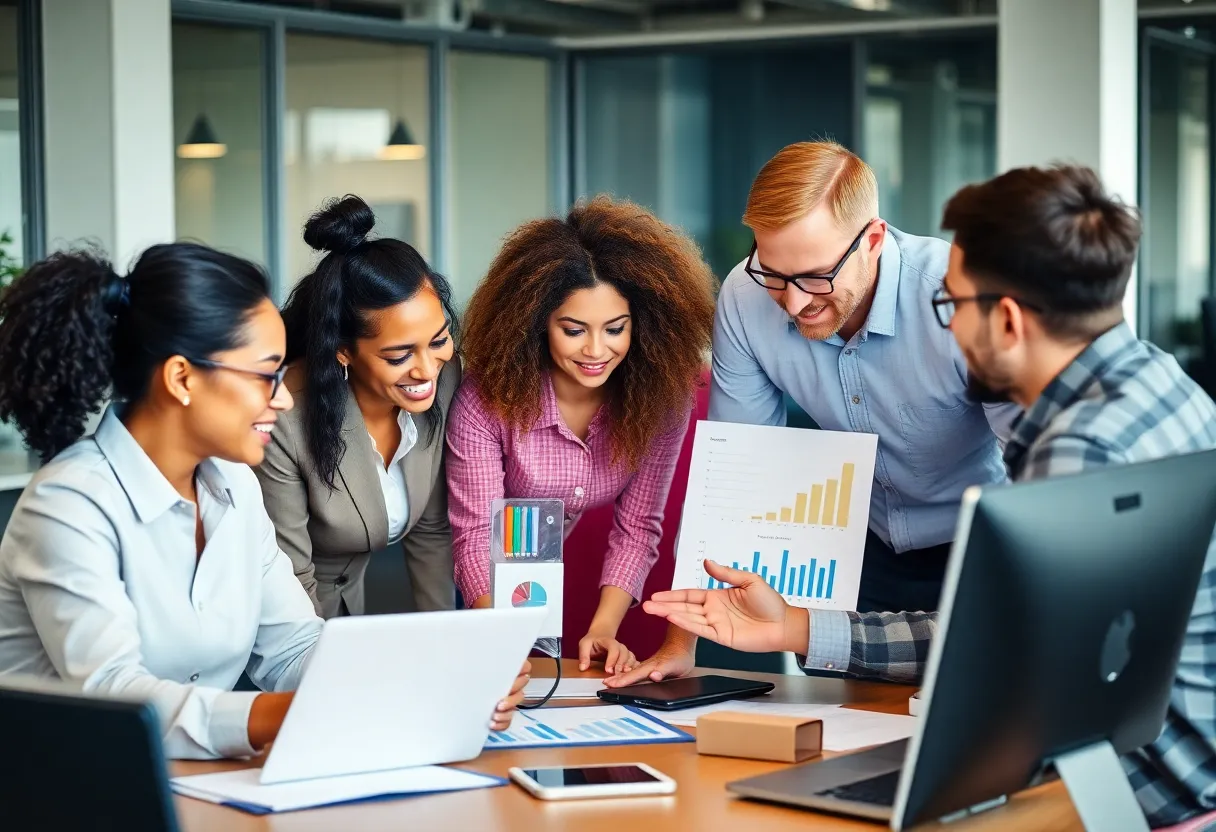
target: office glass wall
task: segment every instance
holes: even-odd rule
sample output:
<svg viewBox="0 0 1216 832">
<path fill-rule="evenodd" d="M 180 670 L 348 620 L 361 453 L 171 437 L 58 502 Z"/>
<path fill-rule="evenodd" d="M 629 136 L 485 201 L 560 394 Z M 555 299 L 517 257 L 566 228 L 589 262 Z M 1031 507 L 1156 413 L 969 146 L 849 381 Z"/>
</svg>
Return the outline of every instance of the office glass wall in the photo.
<svg viewBox="0 0 1216 832">
<path fill-rule="evenodd" d="M 448 145 L 449 219 L 447 226 L 448 273 L 458 304 L 464 304 L 485 272 L 504 236 L 523 222 L 550 214 L 554 210 L 550 138 L 550 59 L 453 50 L 448 57 Z"/>
<path fill-rule="evenodd" d="M 576 63 L 577 107 L 575 118 L 575 188 L 580 196 L 604 192 L 636 201 L 693 235 L 720 279 L 746 256 L 752 237 L 741 221 L 751 182 L 761 166 L 781 147 L 796 141 L 825 137 L 853 146 L 852 44 L 819 43 L 795 48 L 750 45 L 745 51 L 736 49 L 580 57 Z"/>
<path fill-rule="evenodd" d="M 4 269 L 5 257 L 16 264 L 24 261 L 24 224 L 23 220 L 20 115 L 18 69 L 18 24 L 16 0 L 0 1 L 0 236 L 6 241 L 0 244 L 0 269 Z"/>
<path fill-rule="evenodd" d="M 1193 370 L 1201 354 L 1200 301 L 1213 292 L 1212 251 L 1212 54 L 1182 43 L 1148 37 L 1146 66 L 1148 101 L 1142 103 L 1143 166 L 1147 179 L 1141 183 L 1144 227 L 1143 247 L 1140 268 L 1143 335 L 1179 358 L 1183 366 Z"/>
<path fill-rule="evenodd" d="M 979 37 L 941 40 L 911 39 L 866 41 L 863 154 L 874 170 L 879 183 L 881 213 L 889 223 L 912 234 L 938 235 L 944 202 L 963 185 L 991 177 L 996 171 L 996 34 Z"/>
<path fill-rule="evenodd" d="M 29 138 L 22 135 L 20 89 L 24 65 L 18 60 L 21 51 L 19 10 L 16 0 L 0 0 L 0 291 L 9 284 L 23 265 L 36 256 L 37 252 L 28 250 L 29 232 L 34 207 L 23 203 L 23 180 L 22 145 Z M 0 422 L 0 475 L 23 474 L 33 467 L 32 457 L 24 448 L 22 440 L 16 429 Z"/>
<path fill-rule="evenodd" d="M 430 178 L 429 49 L 425 47 L 288 32 L 286 40 L 286 106 L 283 141 L 286 200 L 283 208 L 285 229 L 285 289 L 312 269 L 316 256 L 301 239 L 306 220 L 325 200 L 351 193 L 362 197 L 376 211 L 376 235 L 406 240 L 429 259 L 431 255 L 431 207 Z"/>
<path fill-rule="evenodd" d="M 199 241 L 265 264 L 268 241 L 265 183 L 264 88 L 265 35 L 259 30 L 176 22 L 172 27 L 175 163 L 175 199 L 177 236 Z"/>
</svg>

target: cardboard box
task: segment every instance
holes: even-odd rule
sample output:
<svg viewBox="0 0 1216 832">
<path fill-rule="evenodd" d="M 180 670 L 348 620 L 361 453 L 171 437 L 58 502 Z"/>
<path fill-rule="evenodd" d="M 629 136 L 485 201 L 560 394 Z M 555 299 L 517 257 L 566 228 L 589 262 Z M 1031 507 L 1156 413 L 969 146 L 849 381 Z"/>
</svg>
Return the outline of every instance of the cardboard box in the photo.
<svg viewBox="0 0 1216 832">
<path fill-rule="evenodd" d="M 816 718 L 772 715 L 727 711 L 718 711 L 698 717 L 696 725 L 696 741 L 698 754 L 735 757 L 793 763 L 800 762 L 820 754 L 822 750 L 822 721 Z"/>
</svg>

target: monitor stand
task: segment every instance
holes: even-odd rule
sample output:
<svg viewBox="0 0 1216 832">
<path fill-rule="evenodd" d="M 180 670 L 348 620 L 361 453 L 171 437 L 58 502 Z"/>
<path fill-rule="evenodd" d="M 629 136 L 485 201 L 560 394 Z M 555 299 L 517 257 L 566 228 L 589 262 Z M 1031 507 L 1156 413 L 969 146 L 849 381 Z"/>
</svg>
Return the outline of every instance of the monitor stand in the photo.
<svg viewBox="0 0 1216 832">
<path fill-rule="evenodd" d="M 1120 832 L 1148 832 L 1149 827 L 1118 756 L 1109 742 L 1104 740 L 1056 757 L 1054 764 L 1067 789 L 1085 829 L 1089 832 L 1106 832 L 1111 829 Z"/>
</svg>

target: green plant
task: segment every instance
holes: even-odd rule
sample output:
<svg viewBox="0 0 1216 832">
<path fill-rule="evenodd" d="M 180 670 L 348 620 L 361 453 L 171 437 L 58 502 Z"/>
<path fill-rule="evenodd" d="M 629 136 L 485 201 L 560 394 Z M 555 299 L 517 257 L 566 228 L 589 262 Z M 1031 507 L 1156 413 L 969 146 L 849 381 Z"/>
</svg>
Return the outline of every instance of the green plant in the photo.
<svg viewBox="0 0 1216 832">
<path fill-rule="evenodd" d="M 9 248 L 15 242 L 10 232 L 0 232 L 0 291 L 5 290 L 24 270 L 17 259 L 9 253 Z"/>
</svg>

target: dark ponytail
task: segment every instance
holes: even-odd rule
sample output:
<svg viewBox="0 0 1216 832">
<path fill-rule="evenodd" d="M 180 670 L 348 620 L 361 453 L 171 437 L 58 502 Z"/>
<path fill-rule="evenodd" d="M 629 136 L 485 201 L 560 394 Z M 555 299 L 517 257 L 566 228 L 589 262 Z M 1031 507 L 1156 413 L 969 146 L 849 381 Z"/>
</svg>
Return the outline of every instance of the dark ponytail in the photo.
<svg viewBox="0 0 1216 832">
<path fill-rule="evenodd" d="M 126 278 L 119 276 L 102 253 L 90 250 L 56 253 L 31 267 L 0 297 L 0 420 L 13 422 L 45 463 L 82 436 L 87 420 L 109 396 L 134 403 L 145 396 L 155 368 L 174 354 L 201 359 L 242 345 L 247 315 L 269 295 L 267 277 L 253 264 L 199 245 L 170 243 L 147 249 Z"/>
<path fill-rule="evenodd" d="M 336 352 L 343 346 L 350 350 L 357 339 L 373 336 L 368 314 L 407 301 L 428 284 L 435 290 L 455 336 L 456 318 L 447 279 L 433 272 L 419 253 L 407 243 L 391 238 L 367 240 L 376 220 L 370 207 L 359 197 L 350 195 L 327 203 L 305 224 L 304 239 L 314 250 L 326 253 L 312 273 L 299 280 L 282 313 L 287 327 L 288 361 L 304 360 L 306 371 L 304 398 L 307 443 L 321 479 L 333 490 L 337 468 L 347 448 L 341 434 L 348 393 Z M 425 415 L 435 427 L 442 423 L 443 414 L 437 402 Z M 431 437 L 439 436 L 439 430 L 432 430 Z"/>
</svg>

